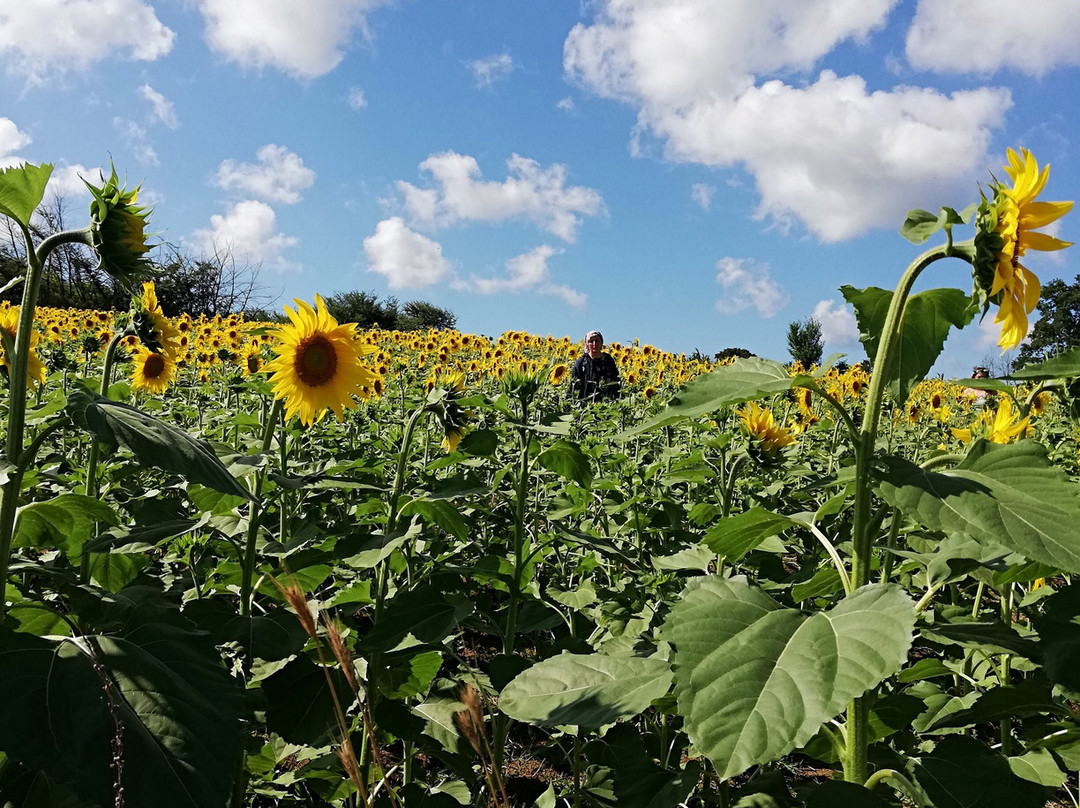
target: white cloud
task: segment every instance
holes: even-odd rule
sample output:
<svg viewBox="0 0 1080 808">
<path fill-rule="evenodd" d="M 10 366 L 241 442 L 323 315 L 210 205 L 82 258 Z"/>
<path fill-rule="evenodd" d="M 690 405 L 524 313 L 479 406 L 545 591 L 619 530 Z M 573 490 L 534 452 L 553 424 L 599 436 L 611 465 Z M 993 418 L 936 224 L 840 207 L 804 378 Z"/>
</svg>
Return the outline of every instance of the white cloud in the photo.
<svg viewBox="0 0 1080 808">
<path fill-rule="evenodd" d="M 367 100 L 364 92 L 362 88 L 354 85 L 349 88 L 347 98 L 348 105 L 355 111 L 359 111 L 367 107 Z"/>
<path fill-rule="evenodd" d="M 301 158 L 284 147 L 268 143 L 256 151 L 257 164 L 238 163 L 230 159 L 224 160 L 219 166 L 215 180 L 217 186 L 226 190 L 238 190 L 264 200 L 294 205 L 302 199 L 301 191 L 311 187 L 315 180 L 315 172 L 305 166 Z"/>
<path fill-rule="evenodd" d="M 572 112 L 575 108 L 574 100 L 570 97 L 566 97 L 559 100 L 556 104 L 556 108 L 567 112 Z"/>
<path fill-rule="evenodd" d="M 599 215 L 606 211 L 599 191 L 583 186 L 566 187 L 566 167 L 557 163 L 543 169 L 536 161 L 514 154 L 507 162 L 508 177 L 502 182 L 482 180 L 479 166 L 475 158 L 450 151 L 430 156 L 419 165 L 420 170 L 430 172 L 436 181 L 437 188 L 422 189 L 403 181 L 397 183 L 414 224 L 421 227 L 444 227 L 467 221 L 497 222 L 524 218 L 567 242 L 574 242 L 581 217 Z"/>
<path fill-rule="evenodd" d="M 139 89 L 140 95 L 152 105 L 154 119 L 161 122 L 170 129 L 175 129 L 179 124 L 175 109 L 174 104 L 163 95 L 155 90 L 148 84 L 144 84 Z"/>
<path fill-rule="evenodd" d="M 209 229 L 196 230 L 188 241 L 197 249 L 207 254 L 229 254 L 235 260 L 272 267 L 281 270 L 296 268 L 281 255 L 284 250 L 297 244 L 299 239 L 277 232 L 276 214 L 270 206 L 263 202 L 254 200 L 246 200 L 236 204 L 224 215 L 212 215 Z"/>
<path fill-rule="evenodd" d="M 473 75 L 477 87 L 483 88 L 488 87 L 496 82 L 508 79 L 514 68 L 514 62 L 508 50 L 488 57 L 466 63 Z"/>
<path fill-rule="evenodd" d="M 32 83 L 41 83 L 52 75 L 74 70 L 85 70 L 119 50 L 126 50 L 134 60 L 151 61 L 169 53 L 176 34 L 159 21 L 152 7 L 139 0 L 10 0 L 0 7 L 0 55 L 8 57 L 8 71 L 25 77 Z"/>
<path fill-rule="evenodd" d="M 846 303 L 830 300 L 821 300 L 815 306 L 811 316 L 821 324 L 823 342 L 835 346 L 853 346 L 858 344 L 859 332 L 854 314 Z"/>
<path fill-rule="evenodd" d="M 863 42 L 882 26 L 898 0 L 732 0 L 719 15 L 712 0 L 605 0 L 595 25 L 575 25 L 564 44 L 564 67 L 568 75 L 597 92 L 637 106 L 636 140 L 649 133 L 662 140 L 668 159 L 718 167 L 743 166 L 754 175 L 760 197 L 757 215 L 785 223 L 798 219 L 823 241 L 839 241 L 879 226 L 895 227 L 907 209 L 947 203 L 959 188 L 969 193 L 987 158 L 991 130 L 999 125 L 1012 100 L 1006 90 L 983 88 L 946 95 L 931 89 L 900 87 L 890 91 L 869 91 L 861 76 L 839 76 L 826 68 L 815 81 L 789 85 L 773 77 L 811 69 L 836 46 L 848 40 Z"/>
<path fill-rule="evenodd" d="M 21 131 L 11 119 L 4 117 L 0 117 L 0 168 L 23 164 L 24 158 L 18 157 L 15 153 L 32 142 L 32 137 Z"/>
<path fill-rule="evenodd" d="M 709 210 L 711 205 L 712 198 L 716 190 L 714 187 L 704 183 L 694 183 L 691 189 L 691 199 L 704 210 Z"/>
<path fill-rule="evenodd" d="M 543 294 L 557 296 L 573 308 L 582 309 L 587 299 L 586 295 L 565 285 L 553 284 L 550 279 L 550 273 L 547 262 L 554 255 L 559 254 L 563 251 L 547 245 L 541 245 L 528 252 L 506 261 L 507 276 L 486 278 L 472 275 L 466 280 L 455 282 L 455 288 L 463 289 L 486 295 L 504 292 L 521 292 L 533 290 Z"/>
<path fill-rule="evenodd" d="M 131 120 L 116 116 L 113 120 L 113 127 L 122 137 L 128 145 L 137 160 L 143 165 L 158 165 L 159 161 L 155 150 L 149 141 L 146 129 L 143 125 Z"/>
<path fill-rule="evenodd" d="M 1080 8 L 1075 0 L 1040 0 L 1020 6 L 1006 0 L 920 0 L 907 35 L 906 50 L 908 59 L 915 68 L 948 72 L 991 73 L 1002 68 L 1011 68 L 1039 78 L 1059 66 L 1080 65 Z"/>
<path fill-rule="evenodd" d="M 446 279 L 452 275 L 451 265 L 442 254 L 442 249 L 440 244 L 408 228 L 400 217 L 392 217 L 378 223 L 374 234 L 364 239 L 363 246 L 370 265 L 369 270 L 383 275 L 391 288 L 412 288 L 429 286 Z"/>
<path fill-rule="evenodd" d="M 771 278 L 768 264 L 758 264 L 752 259 L 739 259 L 725 256 L 716 263 L 717 274 L 716 280 L 725 292 L 725 296 L 716 301 L 716 308 L 720 313 L 733 314 L 753 306 L 761 316 L 767 319 L 772 317 L 788 304 L 788 296 L 778 284 Z"/>
<path fill-rule="evenodd" d="M 82 179 L 85 178 L 91 182 L 100 185 L 100 181 L 103 171 L 101 167 L 86 168 L 79 163 L 54 167 L 46 191 L 46 196 L 60 197 L 66 199 L 89 197 L 90 193 Z M 146 204 L 145 195 L 140 192 L 139 204 Z"/>
<path fill-rule="evenodd" d="M 313 79 L 329 73 L 342 61 L 346 47 L 357 34 L 366 36 L 365 14 L 379 5 L 383 0 L 322 0 L 312 3 L 299 3 L 294 0 L 200 0 L 199 5 L 206 22 L 205 36 L 210 48 L 244 67 L 277 69 L 298 78 Z"/>
</svg>

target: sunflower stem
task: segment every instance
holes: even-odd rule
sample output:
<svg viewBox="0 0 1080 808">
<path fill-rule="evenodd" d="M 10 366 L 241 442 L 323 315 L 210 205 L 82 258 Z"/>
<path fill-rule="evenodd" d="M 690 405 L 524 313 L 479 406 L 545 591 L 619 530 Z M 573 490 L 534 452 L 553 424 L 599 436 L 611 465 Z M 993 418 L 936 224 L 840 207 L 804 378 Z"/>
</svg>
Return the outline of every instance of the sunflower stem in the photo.
<svg viewBox="0 0 1080 808">
<path fill-rule="evenodd" d="M 247 527 L 241 574 L 241 595 L 240 612 L 242 616 L 250 616 L 252 601 L 252 586 L 256 557 L 256 544 L 262 513 L 262 487 L 265 475 L 264 470 L 258 470 L 254 476 L 251 492 L 253 496 L 249 511 L 249 523 Z M 261 452 L 266 455 L 272 446 L 275 427 L 284 409 L 284 399 L 276 399 L 264 425 Z M 282 469 L 283 475 L 286 469 Z"/>
</svg>

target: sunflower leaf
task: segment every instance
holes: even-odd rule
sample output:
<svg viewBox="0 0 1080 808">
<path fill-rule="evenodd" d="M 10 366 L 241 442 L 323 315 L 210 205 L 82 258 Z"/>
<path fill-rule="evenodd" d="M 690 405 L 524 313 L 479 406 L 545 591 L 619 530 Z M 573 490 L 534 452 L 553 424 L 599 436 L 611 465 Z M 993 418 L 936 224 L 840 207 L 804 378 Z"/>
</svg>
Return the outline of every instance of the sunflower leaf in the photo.
<svg viewBox="0 0 1080 808">
<path fill-rule="evenodd" d="M 123 446 L 130 450 L 141 463 L 178 475 L 221 492 L 251 499 L 251 495 L 244 485 L 232 476 L 207 442 L 193 437 L 187 433 L 129 405 L 113 401 L 85 389 L 77 389 L 69 395 L 66 411 L 76 425 L 98 440 L 106 444 Z"/>
<path fill-rule="evenodd" d="M 54 166 L 50 164 L 35 165 L 28 163 L 19 166 L 0 170 L 0 214 L 8 216 L 28 228 L 33 213 L 41 201 Z"/>
<path fill-rule="evenodd" d="M 1030 381 L 1039 381 L 1080 376 L 1080 347 L 1063 352 L 1043 362 L 1022 368 L 1011 373 L 1008 378 Z"/>
<path fill-rule="evenodd" d="M 1068 572 L 1080 572 L 1080 497 L 1061 469 L 1051 464 L 1044 447 L 1031 440 L 1004 446 L 978 441 L 972 447 L 963 463 L 955 469 L 941 472 L 925 470 L 896 456 L 885 459 L 886 471 L 879 487 L 880 494 L 888 503 L 927 527 L 950 535 L 964 534 L 984 544 L 1000 544 L 1029 558 Z"/>
<path fill-rule="evenodd" d="M 905 402 L 912 387 L 925 378 L 942 350 L 951 327 L 964 328 L 976 313 L 972 298 L 959 290 L 946 288 L 923 291 L 908 298 L 894 349 L 886 367 L 874 370 L 885 374 L 888 392 L 897 403 Z M 875 287 L 859 289 L 846 285 L 839 289 L 847 302 L 853 306 L 860 332 L 859 338 L 869 357 L 876 357 L 887 314 L 893 297 L 893 292 Z"/>
</svg>

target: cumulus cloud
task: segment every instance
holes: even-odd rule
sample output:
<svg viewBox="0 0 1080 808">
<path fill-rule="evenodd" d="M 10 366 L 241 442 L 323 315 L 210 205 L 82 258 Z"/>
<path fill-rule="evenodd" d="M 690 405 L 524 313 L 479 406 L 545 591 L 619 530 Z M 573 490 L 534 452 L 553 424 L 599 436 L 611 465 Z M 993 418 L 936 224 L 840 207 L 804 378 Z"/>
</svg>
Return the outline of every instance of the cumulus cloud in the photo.
<svg viewBox="0 0 1080 808">
<path fill-rule="evenodd" d="M 140 163 L 146 165 L 158 165 L 159 161 L 156 151 L 150 143 L 146 127 L 135 121 L 121 117 L 114 117 L 113 122 L 113 127 L 119 133 Z"/>
<path fill-rule="evenodd" d="M 205 38 L 211 49 L 242 66 L 260 69 L 273 68 L 298 78 L 311 79 L 327 74 L 341 62 L 346 48 L 354 36 L 366 34 L 365 15 L 380 4 L 381 0 L 322 0 L 316 3 L 298 3 L 293 0 L 200 0 L 199 6 L 205 20 Z"/>
<path fill-rule="evenodd" d="M 760 315 L 767 319 L 772 317 L 787 305 L 789 298 L 780 286 L 771 278 L 768 264 L 759 264 L 752 259 L 741 259 L 726 256 L 716 263 L 717 274 L 716 279 L 726 294 L 716 302 L 716 309 L 721 313 L 734 314 L 753 306 Z"/>
<path fill-rule="evenodd" d="M 915 68 L 947 72 L 991 73 L 1007 67 L 1039 78 L 1059 66 L 1080 65 L 1080 11 L 1075 0 L 1042 0 L 1024 5 L 1022 9 L 1008 0 L 920 0 L 907 35 L 906 52 L 909 61 Z"/>
<path fill-rule="evenodd" d="M 472 157 L 450 151 L 428 157 L 418 168 L 433 175 L 435 188 L 421 188 L 403 181 L 397 183 L 413 223 L 420 227 L 445 227 L 468 221 L 497 222 L 520 219 L 528 220 L 567 242 L 574 242 L 582 217 L 600 215 L 606 211 L 599 191 L 583 186 L 566 186 L 566 167 L 557 163 L 543 169 L 537 161 L 514 154 L 507 162 L 508 177 L 502 182 L 482 180 L 478 162 Z"/>
<path fill-rule="evenodd" d="M 948 200 L 959 189 L 967 189 L 985 164 L 991 131 L 1000 125 L 1012 99 L 1005 89 L 982 88 L 945 95 L 929 88 L 899 87 L 889 91 L 870 91 L 861 77 L 820 70 L 815 81 L 787 84 L 774 76 L 811 70 L 840 43 L 867 41 L 884 23 L 898 0 L 735 0 L 718 16 L 713 0 L 604 0 L 594 25 L 575 25 L 564 44 L 564 69 L 570 77 L 598 93 L 638 107 L 637 138 L 649 133 L 660 139 L 668 159 L 718 167 L 743 166 L 754 176 L 760 199 L 756 215 L 785 224 L 798 220 L 823 241 L 841 241 L 879 226 L 895 226 L 908 208 L 926 206 L 926 200 Z"/>
<path fill-rule="evenodd" d="M 235 204 L 225 215 L 211 215 L 210 228 L 196 230 L 188 240 L 194 248 L 206 254 L 227 254 L 236 260 L 283 270 L 296 267 L 282 256 L 284 250 L 297 244 L 299 239 L 278 233 L 275 212 L 268 204 L 255 200 L 246 200 Z"/>
<path fill-rule="evenodd" d="M 30 2 L 13 1 L 0 6 L 0 56 L 6 57 L 9 72 L 24 77 L 32 83 L 40 83 L 57 74 L 85 70 L 117 51 L 126 51 L 131 59 L 146 61 L 155 60 L 171 51 L 175 34 L 158 20 L 152 7 L 141 0 L 34 0 Z"/>
<path fill-rule="evenodd" d="M 25 160 L 14 154 L 32 142 L 32 137 L 19 129 L 17 125 L 10 119 L 5 117 L 0 117 L 0 168 L 21 165 Z"/>
<path fill-rule="evenodd" d="M 504 292 L 516 292 L 533 291 L 558 297 L 572 307 L 581 310 L 587 301 L 586 295 L 567 286 L 552 283 L 547 261 L 554 255 L 559 254 L 563 251 L 547 245 L 542 245 L 506 261 L 507 275 L 499 277 L 480 277 L 472 274 L 467 280 L 455 282 L 455 288 L 467 290 L 486 295 Z"/>
<path fill-rule="evenodd" d="M 691 189 L 691 198 L 696 204 L 704 210 L 709 210 L 711 206 L 711 201 L 716 189 L 714 187 L 704 183 L 694 183 Z"/>
<path fill-rule="evenodd" d="M 315 172 L 305 166 L 301 158 L 286 148 L 275 144 L 266 144 L 256 151 L 257 164 L 241 163 L 228 159 L 220 163 L 214 183 L 224 190 L 238 190 L 263 200 L 294 205 L 302 199 L 301 191 L 311 187 L 315 180 Z"/>
<path fill-rule="evenodd" d="M 367 107 L 367 100 L 364 92 L 362 88 L 355 85 L 349 88 L 346 101 L 350 108 L 355 111 L 359 111 Z"/>
<path fill-rule="evenodd" d="M 514 62 L 508 50 L 488 57 L 468 62 L 467 65 L 473 76 L 477 87 L 482 88 L 489 87 L 496 82 L 508 79 L 514 68 Z"/>
<path fill-rule="evenodd" d="M 378 223 L 374 234 L 364 239 L 363 246 L 369 265 L 369 270 L 383 275 L 391 288 L 415 288 L 429 286 L 452 277 L 452 269 L 448 260 L 443 256 L 440 244 L 410 229 L 400 217 L 392 217 Z"/>
<path fill-rule="evenodd" d="M 176 129 L 179 123 L 175 110 L 174 104 L 163 95 L 155 90 L 148 84 L 144 84 L 139 89 L 140 95 L 151 104 L 153 112 L 153 118 L 171 129 Z"/>
<path fill-rule="evenodd" d="M 89 197 L 90 193 L 83 181 L 84 178 L 99 186 L 104 170 L 100 167 L 87 168 L 80 164 L 69 164 L 55 167 L 51 175 L 46 190 L 46 196 L 51 196 L 66 199 Z M 147 201 L 145 193 L 140 192 L 139 202 L 144 205 Z"/>
<path fill-rule="evenodd" d="M 823 342 L 835 346 L 853 346 L 858 344 L 859 332 L 853 311 L 845 303 L 832 300 L 821 300 L 815 306 L 811 316 L 821 324 Z"/>
<path fill-rule="evenodd" d="M 574 100 L 570 97 L 566 97 L 559 100 L 556 104 L 556 108 L 568 112 L 572 112 L 575 108 Z"/>
</svg>

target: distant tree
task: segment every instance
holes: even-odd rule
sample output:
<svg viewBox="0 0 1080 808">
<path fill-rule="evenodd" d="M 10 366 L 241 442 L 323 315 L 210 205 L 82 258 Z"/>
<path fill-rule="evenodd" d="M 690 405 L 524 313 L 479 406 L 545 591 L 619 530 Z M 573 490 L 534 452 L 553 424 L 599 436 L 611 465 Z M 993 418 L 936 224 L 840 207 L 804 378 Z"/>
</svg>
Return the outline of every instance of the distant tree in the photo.
<svg viewBox="0 0 1080 808">
<path fill-rule="evenodd" d="M 1021 346 L 1015 362 L 1020 367 L 1047 359 L 1071 348 L 1080 346 L 1080 274 L 1071 285 L 1058 278 L 1043 285 L 1037 308 L 1039 315 L 1028 338 Z"/>
<path fill-rule="evenodd" d="M 736 347 L 728 347 L 721 351 L 714 354 L 715 361 L 720 362 L 730 358 L 750 358 L 756 355 L 744 348 Z"/>
<path fill-rule="evenodd" d="M 407 331 L 433 329 L 440 330 L 450 330 L 456 327 L 456 316 L 450 311 L 423 300 L 412 300 L 404 304 L 399 321 L 398 329 Z"/>
<path fill-rule="evenodd" d="M 159 247 L 161 253 L 156 258 L 155 290 L 163 312 L 169 317 L 184 313 L 195 315 L 210 315 L 225 314 L 266 306 L 273 298 L 258 284 L 261 266 L 237 263 L 229 250 L 222 250 L 197 259 L 183 252 L 174 245 L 166 244 Z"/>
<path fill-rule="evenodd" d="M 381 302 L 373 292 L 355 290 L 344 292 L 336 292 L 325 300 L 328 311 L 341 323 L 356 323 L 362 328 L 376 328 L 392 330 L 398 329 L 401 315 L 397 299 L 392 296 Z"/>
<path fill-rule="evenodd" d="M 260 322 L 283 323 L 288 319 L 282 312 L 272 311 L 259 307 L 243 308 L 243 314 L 246 322 Z"/>
<path fill-rule="evenodd" d="M 1017 353 L 1013 351 L 1009 351 L 1001 354 L 996 351 L 988 351 L 983 357 L 978 366 L 986 368 L 991 378 L 999 378 L 1009 376 L 1017 366 Z"/>
<path fill-rule="evenodd" d="M 821 324 L 818 320 L 811 316 L 802 321 L 795 321 L 788 324 L 788 347 L 793 360 L 800 363 L 805 370 L 821 363 L 824 347 Z"/>
</svg>

